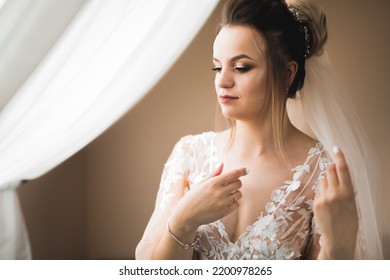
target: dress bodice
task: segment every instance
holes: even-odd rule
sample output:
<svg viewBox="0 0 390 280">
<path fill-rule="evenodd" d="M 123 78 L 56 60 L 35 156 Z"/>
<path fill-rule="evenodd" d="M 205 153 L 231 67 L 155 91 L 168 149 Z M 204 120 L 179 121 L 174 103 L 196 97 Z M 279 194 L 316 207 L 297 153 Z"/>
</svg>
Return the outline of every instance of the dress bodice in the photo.
<svg viewBox="0 0 390 280">
<path fill-rule="evenodd" d="M 313 200 L 319 184 L 319 180 L 323 177 L 330 161 L 326 156 L 322 144 L 318 143 L 308 151 L 306 159 L 303 163 L 293 168 L 292 177 L 285 180 L 281 186 L 275 186 L 269 199 L 265 206 L 265 211 L 259 214 L 258 218 L 248 226 L 234 243 L 230 241 L 224 225 L 221 220 L 201 226 L 198 231 L 200 239 L 195 248 L 195 257 L 202 259 L 294 259 L 301 258 L 308 249 L 308 246 L 314 242 L 319 242 L 319 233 L 314 221 L 312 208 Z M 169 205 L 171 198 L 175 196 L 172 186 L 183 177 L 184 172 L 188 171 L 188 183 L 194 186 L 216 168 L 217 163 L 222 160 L 218 157 L 216 142 L 216 133 L 208 132 L 199 135 L 183 137 L 176 145 L 170 158 L 166 164 L 160 187 L 161 196 L 160 207 L 162 211 Z"/>
</svg>

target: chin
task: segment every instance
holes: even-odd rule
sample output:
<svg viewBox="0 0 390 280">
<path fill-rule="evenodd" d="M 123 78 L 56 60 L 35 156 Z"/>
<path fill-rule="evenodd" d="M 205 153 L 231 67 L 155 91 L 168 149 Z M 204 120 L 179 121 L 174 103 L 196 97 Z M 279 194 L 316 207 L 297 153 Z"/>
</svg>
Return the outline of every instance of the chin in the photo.
<svg viewBox="0 0 390 280">
<path fill-rule="evenodd" d="M 230 110 L 225 110 L 222 108 L 221 107 L 221 112 L 224 117 L 230 119 L 234 118 L 234 117 L 236 114 Z"/>
<path fill-rule="evenodd" d="M 235 120 L 239 120 L 240 119 L 240 115 L 236 113 L 230 112 L 226 112 L 222 111 L 222 115 L 227 119 Z"/>
</svg>

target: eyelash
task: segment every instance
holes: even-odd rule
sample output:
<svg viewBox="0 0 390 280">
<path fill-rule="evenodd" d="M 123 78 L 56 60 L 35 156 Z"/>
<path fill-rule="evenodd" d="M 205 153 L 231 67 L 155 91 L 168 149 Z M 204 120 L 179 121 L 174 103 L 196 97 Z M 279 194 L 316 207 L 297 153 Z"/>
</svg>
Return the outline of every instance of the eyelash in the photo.
<svg viewBox="0 0 390 280">
<path fill-rule="evenodd" d="M 233 70 L 239 73 L 244 73 L 249 71 L 250 69 L 251 71 L 251 67 L 247 66 L 242 66 L 238 67 L 233 67 Z M 211 70 L 216 72 L 220 72 L 222 69 L 222 67 L 214 67 Z"/>
</svg>

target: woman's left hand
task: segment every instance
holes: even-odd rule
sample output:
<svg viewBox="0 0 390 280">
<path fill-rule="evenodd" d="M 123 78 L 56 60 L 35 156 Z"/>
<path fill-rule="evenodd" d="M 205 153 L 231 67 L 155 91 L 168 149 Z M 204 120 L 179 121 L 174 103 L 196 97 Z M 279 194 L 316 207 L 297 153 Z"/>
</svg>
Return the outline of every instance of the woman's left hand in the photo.
<svg viewBox="0 0 390 280">
<path fill-rule="evenodd" d="M 324 243 L 319 254 L 319 258 L 326 259 L 353 259 L 356 244 L 358 228 L 358 218 L 354 190 L 347 164 L 343 154 L 337 147 L 334 148 L 335 160 L 335 165 L 329 166 L 326 174 L 326 178 L 320 182 L 320 190 L 314 201 L 313 208 L 315 218 L 321 232 Z"/>
</svg>

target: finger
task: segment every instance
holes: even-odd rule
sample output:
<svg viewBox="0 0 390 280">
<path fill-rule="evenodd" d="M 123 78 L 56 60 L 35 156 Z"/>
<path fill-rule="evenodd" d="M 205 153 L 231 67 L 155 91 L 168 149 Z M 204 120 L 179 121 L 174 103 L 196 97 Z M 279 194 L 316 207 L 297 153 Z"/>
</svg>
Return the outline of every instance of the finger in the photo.
<svg viewBox="0 0 390 280">
<path fill-rule="evenodd" d="M 235 192 L 230 194 L 226 196 L 226 200 L 228 202 L 225 204 L 229 205 L 233 204 L 238 203 L 238 201 L 242 196 L 241 192 L 237 191 Z"/>
<path fill-rule="evenodd" d="M 203 179 L 198 182 L 198 184 L 201 184 L 212 178 L 219 176 L 222 173 L 224 165 L 221 161 L 221 163 L 219 163 L 214 171 L 213 171 L 207 176 Z"/>
<path fill-rule="evenodd" d="M 183 197 L 186 191 L 190 189 L 190 187 L 188 179 L 189 172 L 190 171 L 186 170 L 183 175 L 183 178 L 181 182 L 181 186 L 178 191 L 178 193 L 179 197 Z"/>
<path fill-rule="evenodd" d="M 212 172 L 211 177 L 214 177 L 220 175 L 222 173 L 223 169 L 224 166 L 222 162 L 219 164 L 218 164 L 217 168 Z"/>
<path fill-rule="evenodd" d="M 241 180 L 237 180 L 233 182 L 232 182 L 227 185 L 223 186 L 222 191 L 223 189 L 223 193 L 229 194 L 233 193 L 242 187 L 242 183 Z"/>
<path fill-rule="evenodd" d="M 327 191 L 328 187 L 328 183 L 326 178 L 322 178 L 319 183 L 319 193 L 316 195 L 320 195 L 323 194 Z"/>
<path fill-rule="evenodd" d="M 235 203 L 236 202 L 242 198 L 242 192 L 238 190 L 236 192 L 232 193 L 232 195 L 235 199 Z"/>
<path fill-rule="evenodd" d="M 333 189 L 338 187 L 339 183 L 337 176 L 335 164 L 331 164 L 327 169 L 326 175 L 327 187 L 326 189 L 328 190 Z"/>
<path fill-rule="evenodd" d="M 347 163 L 346 162 L 343 152 L 336 146 L 333 148 L 334 156 L 335 154 L 336 170 L 338 179 L 341 185 L 352 188 L 351 179 Z"/>
<path fill-rule="evenodd" d="M 250 171 L 246 168 L 241 168 L 229 172 L 225 174 L 220 176 L 221 182 L 224 185 L 228 185 L 233 182 L 237 181 L 240 177 L 247 175 L 249 172 Z"/>
</svg>

